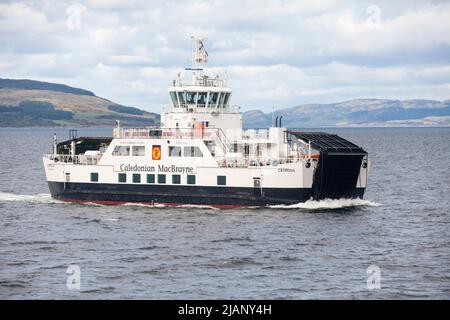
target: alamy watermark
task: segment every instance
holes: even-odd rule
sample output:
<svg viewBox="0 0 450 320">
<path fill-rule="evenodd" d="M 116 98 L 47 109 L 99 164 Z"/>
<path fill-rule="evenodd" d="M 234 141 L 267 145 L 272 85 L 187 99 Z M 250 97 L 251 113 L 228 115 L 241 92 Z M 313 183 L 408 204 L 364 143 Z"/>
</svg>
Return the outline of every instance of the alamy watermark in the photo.
<svg viewBox="0 0 450 320">
<path fill-rule="evenodd" d="M 366 12 L 368 16 L 366 20 L 366 26 L 371 29 L 379 29 L 381 26 L 382 20 L 380 7 L 376 5 L 371 5 L 367 7 Z"/>
<path fill-rule="evenodd" d="M 369 276 L 366 283 L 367 285 L 367 289 L 370 290 L 377 289 L 381 289 L 381 270 L 379 266 L 372 264 L 374 265 L 371 265 L 367 268 L 366 273 L 370 275 Z"/>
<path fill-rule="evenodd" d="M 68 273 L 69 275 L 66 281 L 66 286 L 68 290 L 80 290 L 81 288 L 81 270 L 79 266 L 77 265 L 69 265 L 66 271 L 67 275 Z"/>
<path fill-rule="evenodd" d="M 66 10 L 67 15 L 66 24 L 67 28 L 71 30 L 77 30 L 81 29 L 82 19 L 82 14 L 86 9 L 87 8 L 78 3 L 73 3 L 73 4 L 69 6 Z"/>
</svg>

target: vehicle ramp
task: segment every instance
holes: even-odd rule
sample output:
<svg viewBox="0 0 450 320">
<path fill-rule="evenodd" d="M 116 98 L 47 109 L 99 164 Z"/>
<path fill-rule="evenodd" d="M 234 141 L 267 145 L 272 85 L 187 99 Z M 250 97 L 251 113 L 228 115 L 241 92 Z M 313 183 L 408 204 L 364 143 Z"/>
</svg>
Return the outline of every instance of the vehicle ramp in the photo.
<svg viewBox="0 0 450 320">
<path fill-rule="evenodd" d="M 310 143 L 311 147 L 319 151 L 320 155 L 313 179 L 313 188 L 312 192 L 314 200 L 326 199 L 355 198 L 362 197 L 364 192 L 364 188 L 357 188 L 357 183 L 359 174 L 362 167 L 367 165 L 367 163 L 363 163 L 363 159 L 368 153 L 360 147 L 345 139 L 335 134 L 320 132 L 310 132 L 288 131 L 291 134 L 306 143 Z"/>
</svg>

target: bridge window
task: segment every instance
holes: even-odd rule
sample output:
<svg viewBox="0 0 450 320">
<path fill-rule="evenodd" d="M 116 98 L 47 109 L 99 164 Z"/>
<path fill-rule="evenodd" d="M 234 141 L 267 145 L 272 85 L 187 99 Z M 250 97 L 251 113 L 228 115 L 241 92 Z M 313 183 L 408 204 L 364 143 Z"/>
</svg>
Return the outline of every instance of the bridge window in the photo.
<svg viewBox="0 0 450 320">
<path fill-rule="evenodd" d="M 151 184 L 155 183 L 155 174 L 147 174 L 147 183 Z"/>
<path fill-rule="evenodd" d="M 187 92 L 185 93 L 186 97 L 186 103 L 189 104 L 196 104 L 196 97 L 197 93 L 195 92 Z"/>
<path fill-rule="evenodd" d="M 226 107 L 228 105 L 228 101 L 230 96 L 230 93 L 226 93 L 225 96 L 223 103 L 223 107 Z"/>
<path fill-rule="evenodd" d="M 187 157 L 203 157 L 203 155 L 199 147 L 193 146 L 188 146 L 184 147 L 184 156 Z"/>
<path fill-rule="evenodd" d="M 181 157 L 182 155 L 182 151 L 181 147 L 177 146 L 169 146 L 169 157 Z"/>
<path fill-rule="evenodd" d="M 196 184 L 196 176 L 194 175 L 187 175 L 187 184 L 191 184 L 192 185 Z"/>
<path fill-rule="evenodd" d="M 181 176 L 179 175 L 172 175 L 172 184 L 180 184 L 181 182 Z"/>
<path fill-rule="evenodd" d="M 212 108 L 216 107 L 217 102 L 218 98 L 218 93 L 216 92 L 210 92 L 209 94 L 208 107 Z"/>
<path fill-rule="evenodd" d="M 126 183 L 127 177 L 126 173 L 119 173 L 118 176 L 118 182 L 121 183 Z"/>
<path fill-rule="evenodd" d="M 145 147 L 143 146 L 133 146 L 132 149 L 132 156 L 144 156 L 145 154 Z"/>
<path fill-rule="evenodd" d="M 217 176 L 217 185 L 224 185 L 222 186 L 226 185 L 226 176 Z"/>
<path fill-rule="evenodd" d="M 219 103 L 218 107 L 221 108 L 223 107 L 223 104 L 226 93 L 222 92 L 221 91 L 219 99 Z"/>
<path fill-rule="evenodd" d="M 180 104 L 180 105 L 184 106 L 186 103 L 186 99 L 185 95 L 186 96 L 185 92 L 180 92 L 178 93 L 178 97 Z"/>
<path fill-rule="evenodd" d="M 171 95 L 172 102 L 174 106 L 174 107 L 178 107 L 177 95 L 176 92 L 170 92 L 170 97 Z"/>
<path fill-rule="evenodd" d="M 92 172 L 91 171 L 90 178 L 91 182 L 98 182 L 99 177 L 98 173 Z"/>
<path fill-rule="evenodd" d="M 133 183 L 140 183 L 141 181 L 141 174 L 133 174 Z"/>
<path fill-rule="evenodd" d="M 130 146 L 118 145 L 114 148 L 112 155 L 115 156 L 129 156 L 130 154 Z"/>
<path fill-rule="evenodd" d="M 207 93 L 205 92 L 199 92 L 198 94 L 198 98 L 197 102 L 198 107 L 205 107 L 206 103 L 206 101 Z"/>
</svg>

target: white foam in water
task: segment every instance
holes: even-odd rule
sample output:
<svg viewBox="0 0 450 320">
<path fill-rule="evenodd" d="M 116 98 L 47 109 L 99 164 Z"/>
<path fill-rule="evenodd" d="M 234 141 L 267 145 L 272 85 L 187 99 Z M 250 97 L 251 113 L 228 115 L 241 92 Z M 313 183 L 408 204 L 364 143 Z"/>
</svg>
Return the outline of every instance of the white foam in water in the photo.
<svg viewBox="0 0 450 320">
<path fill-rule="evenodd" d="M 218 209 L 216 208 L 211 206 L 205 205 L 193 205 L 187 204 L 172 206 L 174 205 L 168 205 L 161 203 L 157 203 L 153 204 L 149 203 L 148 204 L 144 203 L 125 203 L 124 206 L 134 206 L 141 207 L 160 208 L 174 208 L 172 207 L 179 208 L 188 208 L 207 209 Z"/>
<path fill-rule="evenodd" d="M 50 194 L 43 194 L 27 195 L 10 193 L 0 192 L 0 202 L 27 202 L 48 203 L 60 203 L 62 202 L 53 198 L 52 198 Z"/>
<path fill-rule="evenodd" d="M 358 199 L 337 199 L 339 200 L 326 199 L 318 201 L 313 200 L 309 200 L 305 202 L 289 205 L 277 205 L 269 206 L 270 208 L 283 209 L 307 209 L 311 210 L 324 209 L 337 209 L 350 207 L 363 206 L 367 206 L 374 207 L 381 206 L 381 204 L 367 200 L 356 198 Z"/>
</svg>

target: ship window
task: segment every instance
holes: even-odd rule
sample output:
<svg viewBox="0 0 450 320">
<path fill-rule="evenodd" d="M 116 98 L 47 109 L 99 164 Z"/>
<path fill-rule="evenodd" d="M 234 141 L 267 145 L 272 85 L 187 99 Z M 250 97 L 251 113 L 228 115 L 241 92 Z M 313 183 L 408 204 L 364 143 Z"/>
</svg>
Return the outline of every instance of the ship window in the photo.
<svg viewBox="0 0 450 320">
<path fill-rule="evenodd" d="M 132 149 L 132 156 L 144 156 L 145 154 L 145 147 L 143 146 L 133 146 Z"/>
<path fill-rule="evenodd" d="M 182 106 L 186 103 L 185 94 L 184 92 L 179 92 L 178 94 L 178 98 L 181 106 L 182 104 Z"/>
<path fill-rule="evenodd" d="M 170 97 L 171 95 L 172 102 L 174 106 L 174 107 L 178 107 L 177 96 L 176 97 L 176 92 L 170 92 Z"/>
<path fill-rule="evenodd" d="M 121 183 L 126 183 L 127 178 L 126 173 L 119 173 L 118 176 L 118 182 Z"/>
<path fill-rule="evenodd" d="M 115 156 L 129 156 L 130 154 L 130 146 L 118 145 L 114 148 L 112 155 Z"/>
<path fill-rule="evenodd" d="M 172 184 L 180 184 L 181 182 L 181 176 L 179 175 L 172 175 Z"/>
<path fill-rule="evenodd" d="M 212 107 L 211 108 L 216 106 L 218 98 L 218 93 L 216 92 L 210 92 L 209 96 L 208 107 Z"/>
<path fill-rule="evenodd" d="M 196 176 L 194 175 L 187 175 L 187 184 L 196 184 Z"/>
<path fill-rule="evenodd" d="M 169 157 L 181 157 L 182 155 L 182 151 L 181 147 L 177 146 L 169 146 Z"/>
<path fill-rule="evenodd" d="M 206 103 L 206 101 L 207 93 L 205 92 L 200 92 L 198 93 L 198 97 L 197 104 L 198 102 L 198 107 L 205 107 Z"/>
<path fill-rule="evenodd" d="M 141 181 L 141 174 L 135 174 L 137 173 L 133 174 L 133 183 L 140 183 Z"/>
<path fill-rule="evenodd" d="M 197 93 L 195 92 L 187 92 L 185 93 L 186 95 L 186 103 L 189 104 L 195 104 L 196 102 L 196 97 Z"/>
<path fill-rule="evenodd" d="M 158 179 L 158 183 L 163 184 L 167 183 L 166 182 L 166 175 L 164 174 L 158 174 L 157 179 Z"/>
<path fill-rule="evenodd" d="M 187 157 L 202 157 L 203 155 L 199 147 L 193 146 L 185 146 L 184 149 L 184 156 Z"/>
<path fill-rule="evenodd" d="M 230 93 L 226 93 L 223 103 L 224 108 L 225 107 L 227 106 L 230 95 Z"/>
<path fill-rule="evenodd" d="M 226 185 L 226 176 L 217 176 L 217 185 Z"/>
<path fill-rule="evenodd" d="M 153 184 L 154 182 L 155 184 L 155 175 L 153 174 L 147 174 L 147 183 Z"/>
<path fill-rule="evenodd" d="M 220 95 L 219 102 L 219 107 L 220 109 L 223 105 L 223 103 L 226 93 L 222 92 Z"/>
<path fill-rule="evenodd" d="M 91 172 L 90 174 L 90 178 L 91 182 L 98 182 L 98 177 L 99 177 L 98 173 Z"/>
</svg>

